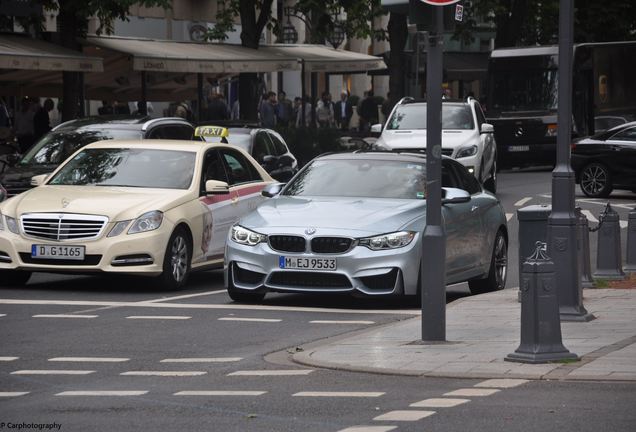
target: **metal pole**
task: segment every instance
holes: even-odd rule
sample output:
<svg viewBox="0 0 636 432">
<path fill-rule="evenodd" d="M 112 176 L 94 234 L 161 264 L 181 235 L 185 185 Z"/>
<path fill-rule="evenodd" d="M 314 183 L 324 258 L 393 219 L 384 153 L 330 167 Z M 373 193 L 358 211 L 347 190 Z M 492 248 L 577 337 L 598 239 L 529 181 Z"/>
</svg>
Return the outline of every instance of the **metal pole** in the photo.
<svg viewBox="0 0 636 432">
<path fill-rule="evenodd" d="M 203 73 L 197 73 L 197 121 L 202 123 L 203 119 Z"/>
<path fill-rule="evenodd" d="M 299 127 L 305 128 L 306 124 L 305 100 L 306 99 L 305 76 L 305 61 L 301 59 L 301 107 L 300 105 L 301 113 L 301 124 Z"/>
<path fill-rule="evenodd" d="M 573 38 L 573 20 L 574 0 L 560 0 L 559 20 L 558 89 L 558 104 L 557 153 L 556 166 L 552 174 L 552 211 L 548 219 L 548 255 L 552 257 L 556 270 L 555 274 L 558 293 L 561 321 L 588 321 L 594 317 L 585 310 L 582 300 L 581 276 L 577 251 L 577 217 L 575 211 L 575 176 L 570 166 L 570 152 L 572 121 L 572 80 Z"/>
<path fill-rule="evenodd" d="M 441 96 L 443 43 L 443 7 L 434 7 L 434 29 L 428 35 L 427 64 L 427 117 L 426 174 L 427 178 L 426 199 L 426 225 L 423 233 L 420 287 L 422 306 L 422 341 L 446 341 L 446 325 L 445 262 L 446 236 L 441 216 L 441 122 L 442 100 Z"/>
<path fill-rule="evenodd" d="M 414 88 L 412 92 L 412 97 L 417 98 L 421 96 L 420 92 L 418 91 L 419 87 L 419 74 L 420 52 L 420 31 L 416 31 L 414 35 L 415 62 Z"/>
<path fill-rule="evenodd" d="M 141 71 L 141 101 L 140 99 L 141 104 L 139 104 L 138 109 L 139 114 L 143 115 L 147 115 L 147 88 L 146 71 Z"/>
</svg>

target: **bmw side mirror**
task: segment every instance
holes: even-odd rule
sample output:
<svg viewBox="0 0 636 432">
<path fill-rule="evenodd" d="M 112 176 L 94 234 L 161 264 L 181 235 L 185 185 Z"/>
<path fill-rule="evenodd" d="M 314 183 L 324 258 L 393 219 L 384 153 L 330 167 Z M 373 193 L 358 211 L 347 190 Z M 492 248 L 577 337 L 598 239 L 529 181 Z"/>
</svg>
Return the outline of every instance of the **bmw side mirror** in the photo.
<svg viewBox="0 0 636 432">
<path fill-rule="evenodd" d="M 375 124 L 371 126 L 370 131 L 372 133 L 381 133 L 382 131 L 382 124 Z"/>
<path fill-rule="evenodd" d="M 207 180 L 205 184 L 205 189 L 206 195 L 216 195 L 229 194 L 229 186 L 226 182 L 215 180 Z"/>
<path fill-rule="evenodd" d="M 494 127 L 492 124 L 484 123 L 483 123 L 481 127 L 481 133 L 494 133 Z"/>
<path fill-rule="evenodd" d="M 445 187 L 441 189 L 443 193 L 443 198 L 441 202 L 442 205 L 451 204 L 465 203 L 470 201 L 471 199 L 470 193 L 464 190 L 456 188 Z"/>
<path fill-rule="evenodd" d="M 268 198 L 271 198 L 279 194 L 285 184 L 283 183 L 271 183 L 263 188 L 261 192 L 261 195 Z"/>
</svg>

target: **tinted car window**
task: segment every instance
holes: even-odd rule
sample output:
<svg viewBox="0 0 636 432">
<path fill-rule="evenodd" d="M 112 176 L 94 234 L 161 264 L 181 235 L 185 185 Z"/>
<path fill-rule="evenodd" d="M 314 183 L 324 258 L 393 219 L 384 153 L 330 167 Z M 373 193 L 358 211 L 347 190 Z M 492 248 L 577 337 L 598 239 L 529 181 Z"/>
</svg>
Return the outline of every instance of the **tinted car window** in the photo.
<svg viewBox="0 0 636 432">
<path fill-rule="evenodd" d="M 275 155 L 278 156 L 282 155 L 288 152 L 288 150 L 286 146 L 281 139 L 276 134 L 270 133 L 269 136 L 273 144 L 275 152 Z"/>
<path fill-rule="evenodd" d="M 629 128 L 625 129 L 611 137 L 612 140 L 625 141 L 635 141 L 636 143 L 636 127 L 631 127 L 633 128 Z"/>
<path fill-rule="evenodd" d="M 201 187 L 201 191 L 205 191 L 205 182 L 208 180 L 216 180 L 225 182 L 229 184 L 229 180 L 221 157 L 217 150 L 210 150 L 206 153 L 203 164 Z"/>
<path fill-rule="evenodd" d="M 122 130 L 112 129 L 110 130 L 83 130 L 52 132 L 48 133 L 29 150 L 18 163 L 18 165 L 44 165 L 53 164 L 58 165 L 80 148 L 93 142 L 111 139 L 141 139 L 141 132 L 134 130 Z"/>
<path fill-rule="evenodd" d="M 426 172 L 424 164 L 400 161 L 366 160 L 318 160 L 305 167 L 288 185 L 282 194 L 294 196 L 351 197 L 393 198 L 410 199 L 424 199 L 426 190 Z"/>
<path fill-rule="evenodd" d="M 408 104 L 398 106 L 391 117 L 387 125 L 387 130 L 409 130 L 426 129 L 426 117 L 427 115 L 426 104 Z M 466 104 L 442 104 L 442 129 L 453 129 L 468 130 L 474 128 L 474 122 L 470 107 Z"/>
<path fill-rule="evenodd" d="M 267 155 L 275 155 L 273 147 L 266 133 L 264 132 L 258 132 L 255 137 L 254 142 L 253 148 L 251 153 L 255 160 L 259 162 L 259 163 L 263 162 L 263 157 Z"/>
<path fill-rule="evenodd" d="M 452 169 L 455 173 L 457 178 L 457 185 L 453 187 L 456 187 L 465 190 L 472 195 L 481 191 L 481 187 L 477 179 L 472 175 L 460 164 L 452 163 Z M 448 165 L 451 165 L 450 161 Z"/>
<path fill-rule="evenodd" d="M 228 184 L 232 185 L 262 180 L 254 168 L 246 159 L 242 154 L 228 149 L 219 150 L 225 161 L 229 179 Z"/>
</svg>

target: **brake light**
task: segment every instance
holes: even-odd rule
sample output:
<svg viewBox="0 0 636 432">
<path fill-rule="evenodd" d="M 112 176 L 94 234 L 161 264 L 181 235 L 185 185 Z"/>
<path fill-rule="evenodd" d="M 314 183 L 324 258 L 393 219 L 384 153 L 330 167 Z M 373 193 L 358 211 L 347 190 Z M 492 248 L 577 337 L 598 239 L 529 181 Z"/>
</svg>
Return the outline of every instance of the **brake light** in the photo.
<svg viewBox="0 0 636 432">
<path fill-rule="evenodd" d="M 548 124 L 546 130 L 546 136 L 548 137 L 552 137 L 557 136 L 557 124 Z"/>
</svg>

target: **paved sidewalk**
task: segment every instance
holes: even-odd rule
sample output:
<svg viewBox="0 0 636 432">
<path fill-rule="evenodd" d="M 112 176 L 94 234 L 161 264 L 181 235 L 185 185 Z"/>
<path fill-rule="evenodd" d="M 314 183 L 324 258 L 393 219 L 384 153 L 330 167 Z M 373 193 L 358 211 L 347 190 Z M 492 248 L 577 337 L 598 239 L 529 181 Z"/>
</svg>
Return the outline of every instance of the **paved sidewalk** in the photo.
<svg viewBox="0 0 636 432">
<path fill-rule="evenodd" d="M 421 319 L 419 317 L 376 328 L 334 341 L 325 340 L 323 345 L 311 347 L 294 355 L 294 361 L 307 365 L 346 370 L 394 374 L 446 377 L 551 379 L 584 380 L 619 380 L 636 381 L 636 289 L 584 289 L 584 305 L 597 319 L 586 323 L 563 322 L 561 326 L 564 347 L 583 358 L 578 362 L 531 365 L 504 361 L 506 355 L 515 351 L 520 343 L 520 305 L 517 301 L 517 289 L 508 289 L 498 292 L 464 298 L 451 304 L 447 309 L 447 344 L 421 344 Z"/>
</svg>

